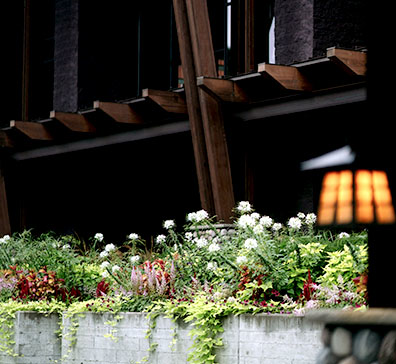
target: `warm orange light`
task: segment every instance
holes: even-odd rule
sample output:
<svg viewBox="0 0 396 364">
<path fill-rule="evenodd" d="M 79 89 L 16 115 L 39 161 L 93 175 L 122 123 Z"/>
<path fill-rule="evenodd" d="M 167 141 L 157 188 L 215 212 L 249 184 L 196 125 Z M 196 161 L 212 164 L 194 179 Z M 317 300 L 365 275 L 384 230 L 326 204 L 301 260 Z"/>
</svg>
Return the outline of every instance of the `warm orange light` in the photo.
<svg viewBox="0 0 396 364">
<path fill-rule="evenodd" d="M 375 222 L 382 224 L 388 224 L 395 223 L 395 214 L 386 173 L 381 171 L 358 170 L 354 173 L 348 170 L 328 172 L 323 179 L 323 186 L 319 200 L 318 225 L 329 225 L 334 223 L 341 224 L 350 224 L 354 219 L 356 223 L 369 224 Z"/>
</svg>

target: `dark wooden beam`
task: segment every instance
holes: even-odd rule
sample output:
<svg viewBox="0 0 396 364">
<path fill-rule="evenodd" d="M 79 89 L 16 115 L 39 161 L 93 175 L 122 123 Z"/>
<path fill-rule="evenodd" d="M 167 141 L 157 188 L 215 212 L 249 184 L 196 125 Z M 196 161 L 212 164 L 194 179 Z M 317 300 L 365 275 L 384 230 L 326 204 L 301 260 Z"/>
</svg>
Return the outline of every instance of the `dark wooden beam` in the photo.
<svg viewBox="0 0 396 364">
<path fill-rule="evenodd" d="M 272 64 L 262 63 L 258 65 L 258 72 L 262 74 L 263 76 L 272 78 L 274 80 L 282 87 L 287 90 L 300 91 L 308 91 L 312 90 L 312 86 L 307 78 L 300 72 L 298 68 L 291 66 L 278 65 Z"/>
<path fill-rule="evenodd" d="M 2 237 L 7 234 L 10 235 L 11 233 L 11 228 L 8 207 L 6 189 L 4 175 L 4 169 L 2 165 L 2 161 L 0 159 L 0 237 Z"/>
<path fill-rule="evenodd" d="M 234 81 L 228 79 L 212 78 L 202 76 L 197 78 L 197 85 L 201 88 L 206 92 L 224 102 L 241 103 L 245 103 L 249 102 L 249 98 L 244 90 Z"/>
<path fill-rule="evenodd" d="M 194 154 L 198 183 L 200 196 L 201 206 L 212 216 L 215 212 L 212 187 L 210 175 L 205 136 L 198 92 L 196 85 L 196 74 L 192 49 L 191 38 L 188 20 L 185 0 L 173 0 L 173 4 L 181 59 L 184 81 L 184 87 L 187 107 L 190 124 Z"/>
<path fill-rule="evenodd" d="M 333 47 L 327 49 L 327 56 L 330 60 L 338 65 L 344 69 L 344 71 L 351 75 L 363 76 L 366 75 L 367 67 L 366 68 L 367 60 L 367 56 L 366 52 L 347 50 Z"/>
<path fill-rule="evenodd" d="M 198 92 L 200 102 L 209 166 L 215 210 L 217 218 L 226 222 L 230 222 L 235 203 L 230 164 L 221 103 L 201 89 Z M 208 11 L 206 2 L 201 0 L 188 0 L 186 4 L 196 75 L 216 78 L 217 72 L 213 48 Z"/>
<path fill-rule="evenodd" d="M 94 133 L 96 130 L 95 126 L 91 123 L 90 123 L 86 117 L 80 114 L 76 113 L 61 112 L 55 111 L 51 111 L 50 118 L 57 120 L 66 127 L 70 130 L 76 132 L 90 133 Z"/>
<path fill-rule="evenodd" d="M 162 91 L 158 90 L 146 89 L 142 89 L 142 96 L 151 100 L 157 104 L 166 111 L 171 113 L 186 114 L 188 113 L 185 99 L 182 96 L 180 92 Z"/>
<path fill-rule="evenodd" d="M 43 124 L 37 122 L 19 121 L 12 120 L 10 123 L 10 128 L 13 128 L 19 131 L 25 135 L 30 139 L 35 140 L 39 140 L 50 141 L 55 140 L 53 136 Z"/>
<path fill-rule="evenodd" d="M 93 108 L 101 111 L 107 115 L 116 122 L 120 123 L 133 124 L 139 124 L 144 122 L 144 121 L 141 115 L 135 111 L 127 104 L 118 103 L 110 102 L 94 101 Z"/>
</svg>

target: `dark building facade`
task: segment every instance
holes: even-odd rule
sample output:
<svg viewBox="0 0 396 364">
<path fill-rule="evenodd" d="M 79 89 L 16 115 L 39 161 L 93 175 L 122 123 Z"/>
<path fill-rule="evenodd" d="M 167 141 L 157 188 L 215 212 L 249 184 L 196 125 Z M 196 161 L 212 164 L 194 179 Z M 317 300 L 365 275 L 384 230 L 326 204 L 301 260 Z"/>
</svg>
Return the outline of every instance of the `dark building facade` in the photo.
<svg viewBox="0 0 396 364">
<path fill-rule="evenodd" d="M 182 225 L 187 213 L 204 207 L 226 221 L 232 214 L 230 206 L 237 201 L 249 199 L 258 211 L 282 220 L 301 210 L 309 212 L 315 208 L 315 190 L 300 173 L 300 162 L 347 144 L 357 143 L 351 120 L 363 118 L 367 110 L 366 93 L 367 10 L 364 0 L 231 0 L 189 1 L 170 0 L 154 1 L 21 0 L 12 2 L 3 14 L 1 37 L 7 54 L 5 80 L 1 86 L 4 103 L 0 114 L 1 132 L 1 233 L 28 228 L 44 231 L 76 232 L 84 237 L 99 231 L 114 239 L 121 239 L 132 230 L 149 237 L 158 232 L 164 219 L 175 218 Z"/>
</svg>

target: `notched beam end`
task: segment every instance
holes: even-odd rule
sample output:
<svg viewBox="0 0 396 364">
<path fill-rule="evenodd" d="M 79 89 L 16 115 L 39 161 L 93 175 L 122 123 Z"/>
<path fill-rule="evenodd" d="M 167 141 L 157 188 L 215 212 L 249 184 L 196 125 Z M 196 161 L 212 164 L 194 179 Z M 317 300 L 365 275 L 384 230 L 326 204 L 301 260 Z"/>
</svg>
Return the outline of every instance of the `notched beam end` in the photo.
<svg viewBox="0 0 396 364">
<path fill-rule="evenodd" d="M 142 89 L 142 96 L 147 99 L 151 100 L 158 105 L 167 112 L 179 114 L 188 114 L 186 102 L 184 98 L 180 92 L 164 91 L 160 90 L 146 89 Z"/>
<path fill-rule="evenodd" d="M 105 102 L 97 100 L 93 104 L 94 109 L 100 110 L 107 115 L 114 121 L 118 123 L 133 124 L 139 124 L 144 122 L 143 117 L 133 109 L 130 105 L 121 103 L 111 102 Z"/>
<path fill-rule="evenodd" d="M 264 75 L 268 76 L 274 80 L 282 87 L 287 90 L 298 91 L 312 91 L 312 86 L 308 79 L 302 74 L 298 68 L 291 66 L 280 65 L 264 63 L 258 64 L 258 72 Z"/>
<path fill-rule="evenodd" d="M 367 67 L 367 52 L 349 50 L 332 47 L 328 48 L 326 54 L 329 59 L 344 69 L 344 71 L 351 75 L 364 76 L 366 75 Z"/>
<path fill-rule="evenodd" d="M 239 103 L 249 103 L 249 98 L 245 90 L 240 87 L 235 81 L 231 80 L 216 78 L 212 78 L 201 76 L 196 79 L 197 86 L 214 97 L 224 102 Z"/>
<path fill-rule="evenodd" d="M 50 114 L 50 118 L 57 120 L 67 128 L 73 132 L 94 133 L 96 132 L 96 128 L 93 124 L 89 122 L 87 118 L 83 115 L 76 113 L 67 112 L 51 111 Z"/>
</svg>

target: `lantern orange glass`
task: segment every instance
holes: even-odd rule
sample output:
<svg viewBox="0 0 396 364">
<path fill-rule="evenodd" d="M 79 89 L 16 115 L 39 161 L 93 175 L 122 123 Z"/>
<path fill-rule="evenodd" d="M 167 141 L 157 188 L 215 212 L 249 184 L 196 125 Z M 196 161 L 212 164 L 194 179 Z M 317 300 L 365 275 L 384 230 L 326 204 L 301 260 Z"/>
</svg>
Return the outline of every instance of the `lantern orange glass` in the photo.
<svg viewBox="0 0 396 364">
<path fill-rule="evenodd" d="M 360 170 L 355 171 L 347 170 L 329 172 L 324 176 L 321 193 L 319 201 L 318 220 L 318 225 L 346 225 L 354 222 L 358 224 L 390 224 L 395 223 L 395 213 L 386 173 L 384 171 Z"/>
</svg>

